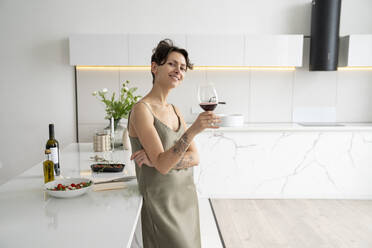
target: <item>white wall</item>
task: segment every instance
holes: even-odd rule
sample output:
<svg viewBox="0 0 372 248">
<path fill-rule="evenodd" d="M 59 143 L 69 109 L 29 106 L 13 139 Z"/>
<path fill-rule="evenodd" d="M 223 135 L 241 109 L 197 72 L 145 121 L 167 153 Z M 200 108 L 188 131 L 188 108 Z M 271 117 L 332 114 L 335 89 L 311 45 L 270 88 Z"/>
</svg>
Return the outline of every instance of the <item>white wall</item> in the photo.
<svg viewBox="0 0 372 248">
<path fill-rule="evenodd" d="M 249 1 L 243 0 L 215 1 L 211 0 L 199 1 L 195 0 L 185 1 L 166 0 L 162 1 L 98 0 L 60 0 L 41 1 L 0 0 L 0 7 L 0 103 L 1 117 L 0 128 L 2 132 L 0 147 L 0 184 L 42 160 L 44 144 L 47 138 L 47 127 L 49 122 L 56 123 L 56 135 L 62 147 L 75 141 L 74 70 L 68 63 L 68 46 L 67 37 L 74 33 L 232 33 L 309 34 L 310 26 L 310 0 L 261 0 Z M 365 115 L 371 106 L 367 99 L 371 98 L 370 73 L 353 72 L 345 75 L 341 81 L 327 83 L 333 74 L 319 72 L 309 76 L 304 75 L 303 87 L 297 84 L 290 86 L 284 75 L 278 82 L 293 91 L 311 92 L 316 95 L 320 88 L 325 89 L 321 95 L 322 102 L 327 103 L 328 98 L 333 99 L 332 93 L 344 97 L 351 95 L 356 99 L 363 98 L 363 102 L 339 102 L 342 109 L 352 108 L 355 113 L 355 120 Z M 372 17 L 368 14 L 372 7 L 372 0 L 343 0 L 340 35 L 358 33 L 372 33 Z M 264 92 L 274 84 L 277 89 L 281 89 L 274 80 L 277 76 L 253 74 L 249 76 L 268 83 L 264 85 L 258 84 L 257 89 L 252 89 L 253 83 L 248 86 L 258 94 L 258 105 L 267 104 L 264 100 L 261 104 L 260 92 Z M 232 92 L 229 73 L 220 77 L 216 74 L 219 79 L 218 87 Z M 187 79 L 205 77 L 214 77 L 209 74 L 195 73 Z M 301 94 L 293 101 L 302 103 L 302 98 Z M 234 77 L 246 78 L 246 75 L 237 73 Z M 250 111 L 246 105 L 241 105 L 243 111 Z M 345 85 L 341 89 L 331 84 Z M 142 81 L 149 76 L 139 76 Z M 227 99 L 231 104 L 235 99 Z M 296 77 L 300 76 L 300 72 L 296 72 Z M 192 87 L 185 83 L 183 87 Z M 324 86 L 319 81 L 325 81 Z M 145 82 L 150 85 L 150 81 Z"/>
</svg>

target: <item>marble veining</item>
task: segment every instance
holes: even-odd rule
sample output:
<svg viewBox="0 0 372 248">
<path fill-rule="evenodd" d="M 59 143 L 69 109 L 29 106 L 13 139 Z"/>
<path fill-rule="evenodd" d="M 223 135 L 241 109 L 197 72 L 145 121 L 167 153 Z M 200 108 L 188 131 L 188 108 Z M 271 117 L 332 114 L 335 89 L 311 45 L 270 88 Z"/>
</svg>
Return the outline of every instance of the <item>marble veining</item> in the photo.
<svg viewBox="0 0 372 248">
<path fill-rule="evenodd" d="M 352 153 L 353 146 L 353 142 L 355 137 L 355 133 L 352 133 L 351 136 L 350 141 L 350 145 L 348 150 L 347 150 L 349 158 L 350 158 L 351 163 L 353 167 L 356 167 L 354 161 Z"/>
<path fill-rule="evenodd" d="M 372 195 L 371 179 L 372 175 L 372 167 L 368 161 L 372 161 L 372 131 L 354 131 L 330 132 L 321 130 L 310 132 L 292 132 L 288 131 L 268 132 L 204 132 L 196 138 L 197 143 L 200 153 L 200 165 L 195 168 L 195 179 L 199 195 L 203 197 L 226 198 L 338 198 L 371 199 Z"/>
</svg>

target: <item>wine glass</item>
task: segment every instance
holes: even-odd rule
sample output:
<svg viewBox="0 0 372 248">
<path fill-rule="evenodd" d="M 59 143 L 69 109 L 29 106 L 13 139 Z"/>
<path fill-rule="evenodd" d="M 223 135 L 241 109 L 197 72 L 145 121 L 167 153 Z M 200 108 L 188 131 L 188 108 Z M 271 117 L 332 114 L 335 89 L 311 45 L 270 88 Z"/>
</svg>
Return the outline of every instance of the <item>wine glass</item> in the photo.
<svg viewBox="0 0 372 248">
<path fill-rule="evenodd" d="M 216 90 L 213 84 L 214 83 L 208 82 L 207 83 L 203 83 L 199 85 L 198 90 L 198 96 L 199 104 L 202 109 L 206 111 L 213 111 L 217 106 L 218 102 L 218 98 Z"/>
<path fill-rule="evenodd" d="M 208 83 L 203 83 L 199 85 L 198 90 L 198 98 L 200 107 L 205 111 L 213 111 L 217 106 L 218 102 L 218 98 L 216 90 L 212 82 L 206 82 Z M 214 126 L 214 123 L 212 122 L 211 126 Z M 214 136 L 214 129 L 212 132 Z"/>
</svg>

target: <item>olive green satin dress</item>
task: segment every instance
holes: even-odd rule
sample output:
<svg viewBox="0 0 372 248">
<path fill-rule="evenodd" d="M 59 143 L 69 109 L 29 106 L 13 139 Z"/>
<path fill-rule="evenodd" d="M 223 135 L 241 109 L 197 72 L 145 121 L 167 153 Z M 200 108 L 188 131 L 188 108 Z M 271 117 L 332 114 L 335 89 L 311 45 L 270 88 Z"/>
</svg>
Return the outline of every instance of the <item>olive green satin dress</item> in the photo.
<svg viewBox="0 0 372 248">
<path fill-rule="evenodd" d="M 167 174 L 163 175 L 154 168 L 144 165 L 140 168 L 136 163 L 136 174 L 140 191 L 143 197 L 143 204 L 141 212 L 143 242 L 144 248 L 201 248 L 199 217 L 198 202 L 195 186 L 193 179 L 193 167 L 179 170 L 173 169 Z M 178 114 L 179 127 L 177 131 L 173 130 L 159 120 L 154 115 L 154 126 L 158 133 L 165 151 L 171 148 L 184 132 L 184 128 L 181 124 Z M 133 153 L 143 148 L 138 138 L 130 137 L 132 152 Z M 151 108 L 145 103 L 151 112 Z"/>
</svg>

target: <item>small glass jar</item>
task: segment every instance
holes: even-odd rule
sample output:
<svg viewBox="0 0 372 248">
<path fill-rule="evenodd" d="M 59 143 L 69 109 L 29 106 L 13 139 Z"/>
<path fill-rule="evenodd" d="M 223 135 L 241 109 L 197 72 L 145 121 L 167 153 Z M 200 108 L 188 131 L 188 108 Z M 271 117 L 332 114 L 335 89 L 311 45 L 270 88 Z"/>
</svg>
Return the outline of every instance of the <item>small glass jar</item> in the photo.
<svg viewBox="0 0 372 248">
<path fill-rule="evenodd" d="M 96 132 L 93 138 L 93 146 L 94 152 L 101 152 L 110 151 L 111 149 L 111 139 L 109 134 L 104 131 L 100 132 Z"/>
</svg>

